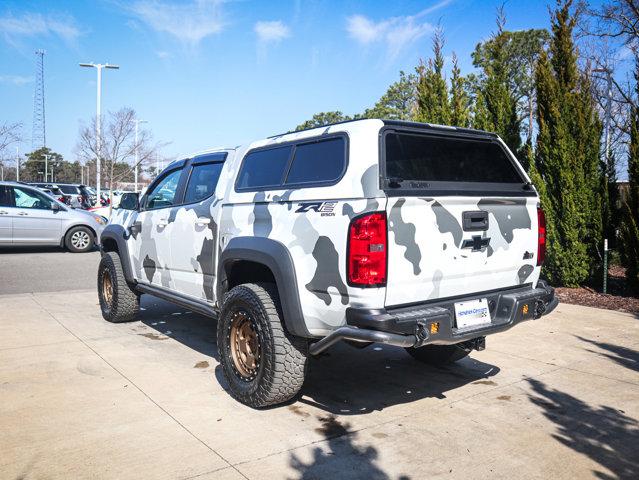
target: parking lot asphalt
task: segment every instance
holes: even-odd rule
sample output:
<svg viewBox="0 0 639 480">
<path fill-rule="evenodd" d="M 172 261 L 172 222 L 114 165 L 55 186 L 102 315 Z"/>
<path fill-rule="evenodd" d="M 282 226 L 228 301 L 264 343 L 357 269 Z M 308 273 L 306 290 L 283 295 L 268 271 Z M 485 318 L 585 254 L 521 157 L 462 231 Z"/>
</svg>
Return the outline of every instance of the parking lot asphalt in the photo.
<svg viewBox="0 0 639 480">
<path fill-rule="evenodd" d="M 563 304 L 551 315 L 487 339 L 487 349 L 448 368 L 429 368 L 414 361 L 400 348 L 376 345 L 360 350 L 340 344 L 312 363 L 301 397 L 286 405 L 257 411 L 237 403 L 226 393 L 217 358 L 214 321 L 145 295 L 139 322 L 115 325 L 101 320 L 95 289 L 66 292 L 43 292 L 0 296 L 0 466 L 0 478 L 195 478 L 199 479 L 334 478 L 401 479 L 412 478 L 639 478 L 639 319 L 629 314 Z M 95 268 L 93 256 L 86 256 L 87 268 Z"/>
<path fill-rule="evenodd" d="M 90 288 L 96 284 L 96 274 L 100 257 L 98 249 L 87 253 L 72 253 L 61 248 L 51 247 L 23 247 L 17 248 L 0 248 L 0 295 L 4 294 L 61 291 Z"/>
</svg>

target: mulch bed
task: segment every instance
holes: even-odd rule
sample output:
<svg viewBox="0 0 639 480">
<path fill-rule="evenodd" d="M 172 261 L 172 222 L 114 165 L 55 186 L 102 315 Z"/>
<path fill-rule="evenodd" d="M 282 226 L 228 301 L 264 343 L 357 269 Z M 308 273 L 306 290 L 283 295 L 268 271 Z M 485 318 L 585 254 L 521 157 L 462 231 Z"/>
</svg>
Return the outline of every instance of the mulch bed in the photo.
<svg viewBox="0 0 639 480">
<path fill-rule="evenodd" d="M 588 287 L 571 288 L 561 287 L 556 288 L 556 293 L 560 302 L 625 312 L 639 314 L 639 298 L 631 295 L 626 291 L 625 284 L 625 269 L 617 265 L 614 265 L 609 268 L 608 289 L 610 293 L 604 294 L 592 288 Z"/>
</svg>

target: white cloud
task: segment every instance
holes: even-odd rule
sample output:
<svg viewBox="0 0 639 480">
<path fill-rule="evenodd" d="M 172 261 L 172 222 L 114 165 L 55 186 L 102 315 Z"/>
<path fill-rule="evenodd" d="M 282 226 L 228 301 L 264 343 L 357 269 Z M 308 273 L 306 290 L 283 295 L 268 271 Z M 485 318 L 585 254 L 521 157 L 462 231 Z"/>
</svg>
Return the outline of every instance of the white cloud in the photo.
<svg viewBox="0 0 639 480">
<path fill-rule="evenodd" d="M 353 15 L 347 18 L 347 30 L 350 37 L 360 44 L 366 46 L 374 43 L 385 42 L 388 56 L 392 59 L 396 58 L 405 47 L 413 43 L 423 36 L 434 31 L 434 27 L 431 23 L 421 20 L 424 16 L 449 4 L 453 0 L 443 0 L 411 16 L 403 16 L 393 17 L 376 22 L 363 15 Z"/>
<path fill-rule="evenodd" d="M 127 7 L 138 19 L 156 31 L 166 33 L 191 46 L 196 46 L 207 37 L 220 33 L 225 25 L 222 12 L 223 0 L 198 0 L 176 4 L 152 0 L 138 0 Z"/>
<path fill-rule="evenodd" d="M 164 60 L 170 58 L 171 56 L 170 52 L 166 51 L 157 51 L 156 53 L 157 57 Z"/>
<path fill-rule="evenodd" d="M 254 25 L 254 30 L 257 35 L 259 42 L 264 44 L 271 43 L 277 43 L 286 38 L 290 37 L 290 30 L 282 21 L 259 21 Z"/>
<path fill-rule="evenodd" d="M 73 43 L 82 33 L 77 26 L 73 17 L 66 15 L 45 15 L 38 13 L 26 13 L 21 16 L 17 17 L 10 14 L 0 18 L 0 31 L 8 42 L 13 43 L 20 37 L 29 37 L 45 35 L 52 35 L 57 36 L 69 43 Z"/>
<path fill-rule="evenodd" d="M 33 82 L 34 78 L 30 76 L 8 75 L 0 75 L 0 83 L 7 83 L 12 84 L 18 86 L 22 86 L 29 83 Z"/>
</svg>

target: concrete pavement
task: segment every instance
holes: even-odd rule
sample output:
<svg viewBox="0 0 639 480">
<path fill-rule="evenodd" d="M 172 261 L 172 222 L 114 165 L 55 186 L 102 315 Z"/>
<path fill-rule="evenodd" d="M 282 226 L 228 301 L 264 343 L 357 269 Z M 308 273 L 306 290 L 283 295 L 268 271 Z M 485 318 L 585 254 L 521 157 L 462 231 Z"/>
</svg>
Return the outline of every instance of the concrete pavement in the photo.
<svg viewBox="0 0 639 480">
<path fill-rule="evenodd" d="M 215 322 L 145 295 L 140 322 L 112 326 L 101 319 L 95 290 L 0 296 L 0 453 L 0 478 L 196 478 L 200 479 L 273 478 L 639 478 L 639 320 L 632 315 L 564 304 L 550 316 L 487 339 L 487 351 L 475 353 L 455 366 L 439 369 L 419 365 L 401 349 L 375 345 L 361 351 L 341 344 L 313 362 L 301 397 L 288 405 L 256 412 L 234 401 L 226 392 L 216 356 Z"/>
</svg>

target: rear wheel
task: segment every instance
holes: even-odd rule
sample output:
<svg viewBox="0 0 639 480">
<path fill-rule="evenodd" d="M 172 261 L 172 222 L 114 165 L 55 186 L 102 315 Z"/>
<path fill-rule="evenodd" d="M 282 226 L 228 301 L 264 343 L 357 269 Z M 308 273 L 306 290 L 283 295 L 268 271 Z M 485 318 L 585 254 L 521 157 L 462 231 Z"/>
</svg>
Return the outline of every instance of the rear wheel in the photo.
<svg viewBox="0 0 639 480">
<path fill-rule="evenodd" d="M 135 320 L 139 312 L 139 296 L 129 286 L 125 279 L 121 264 L 120 258 L 117 252 L 106 252 L 102 257 L 98 270 L 98 278 L 97 282 L 99 301 L 103 317 L 106 320 L 113 323 L 118 323 Z"/>
<path fill-rule="evenodd" d="M 295 337 L 286 332 L 282 324 L 278 294 L 274 284 L 246 284 L 235 287 L 226 295 L 219 318 L 217 330 L 217 342 L 220 359 L 224 374 L 228 382 L 232 396 L 242 403 L 255 408 L 282 403 L 294 397 L 302 387 L 307 365 L 307 343 L 305 339 Z"/>
<path fill-rule="evenodd" d="M 68 250 L 75 253 L 83 253 L 92 249 L 95 242 L 93 232 L 87 227 L 79 226 L 71 229 L 67 234 L 65 238 L 65 244 Z"/>
<path fill-rule="evenodd" d="M 405 350 L 415 359 L 423 363 L 434 365 L 444 365 L 453 363 L 462 359 L 469 355 L 470 349 L 465 348 L 463 344 L 456 344 L 452 345 L 428 345 L 418 348 L 410 347 Z"/>
</svg>

